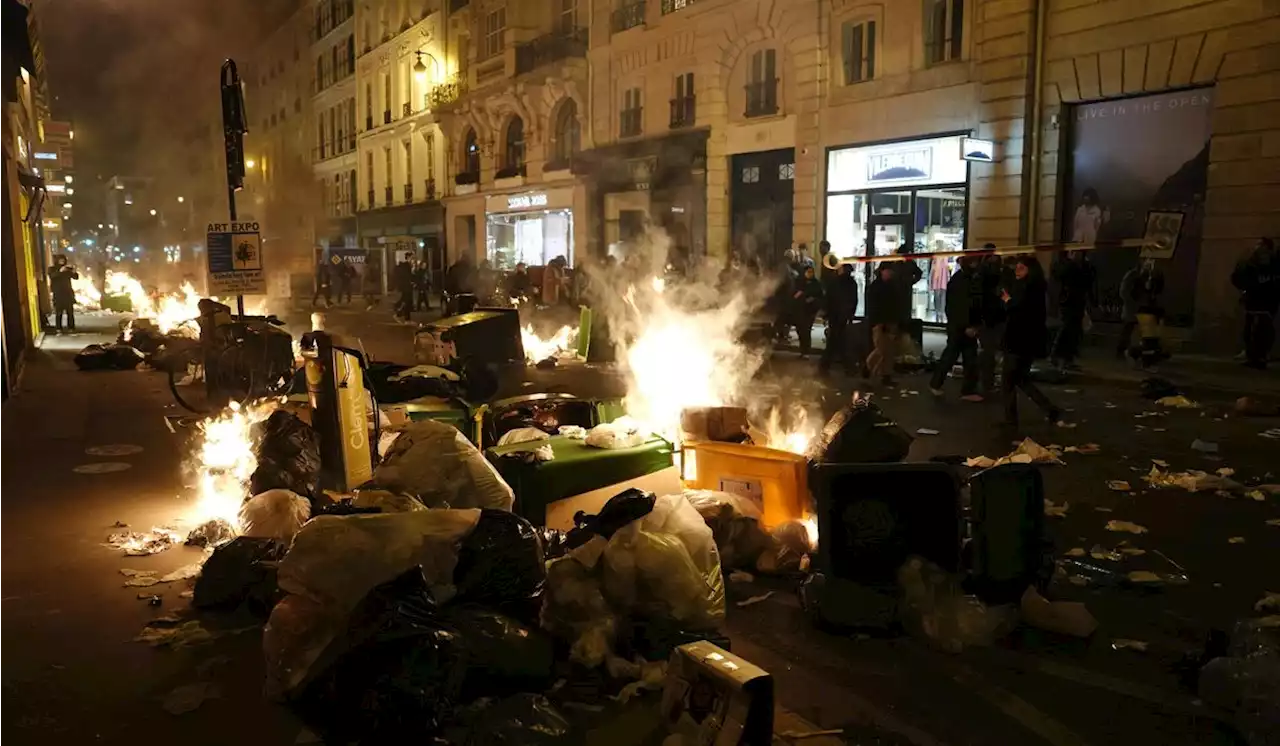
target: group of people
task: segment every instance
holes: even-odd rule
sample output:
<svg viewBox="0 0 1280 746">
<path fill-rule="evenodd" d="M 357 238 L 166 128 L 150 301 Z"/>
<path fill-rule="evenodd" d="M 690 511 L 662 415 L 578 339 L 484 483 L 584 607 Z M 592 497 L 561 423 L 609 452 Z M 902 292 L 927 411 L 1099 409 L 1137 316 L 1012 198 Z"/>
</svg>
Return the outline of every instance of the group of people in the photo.
<svg viewBox="0 0 1280 746">
<path fill-rule="evenodd" d="M 322 297 L 326 307 L 332 306 L 336 300 L 340 304 L 350 303 L 352 298 L 352 290 L 358 279 L 359 274 L 353 266 L 345 261 L 335 264 L 322 260 L 317 265 L 316 271 L 315 286 L 312 302 L 314 307 Z"/>
</svg>

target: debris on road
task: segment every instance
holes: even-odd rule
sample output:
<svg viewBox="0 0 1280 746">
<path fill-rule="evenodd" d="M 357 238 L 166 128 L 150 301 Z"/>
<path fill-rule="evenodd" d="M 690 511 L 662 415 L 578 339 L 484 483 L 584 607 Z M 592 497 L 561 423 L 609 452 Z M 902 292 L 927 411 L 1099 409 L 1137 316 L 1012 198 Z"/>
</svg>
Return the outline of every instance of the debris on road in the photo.
<svg viewBox="0 0 1280 746">
<path fill-rule="evenodd" d="M 180 539 L 178 532 L 165 528 L 154 527 L 148 532 L 136 532 L 128 531 L 116 533 L 109 536 L 107 542 L 112 547 L 123 550 L 126 556 L 148 556 L 160 553 L 167 550 L 176 544 Z"/>
<path fill-rule="evenodd" d="M 754 596 L 736 603 L 737 607 L 746 607 L 765 601 L 774 595 L 774 591 L 768 591 L 766 593 Z"/>
<path fill-rule="evenodd" d="M 1275 440 L 1280 440 L 1280 428 L 1270 428 L 1270 429 L 1260 432 L 1258 436 L 1265 438 Z"/>
<path fill-rule="evenodd" d="M 239 517 L 243 535 L 247 537 L 290 542 L 311 516 L 311 502 L 305 497 L 287 489 L 277 488 L 260 493 L 247 500 L 241 508 Z"/>
<path fill-rule="evenodd" d="M 1199 404 L 1182 395 L 1175 395 L 1171 396 L 1166 396 L 1156 400 L 1157 405 L 1171 408 L 1186 409 L 1196 409 L 1201 408 Z"/>
<path fill-rule="evenodd" d="M 1270 526 L 1280 526 L 1280 518 L 1276 519 L 1269 519 L 1265 521 L 1265 525 Z"/>
<path fill-rule="evenodd" d="M 189 579 L 198 576 L 204 563 L 203 559 L 199 562 L 184 566 L 162 576 L 158 576 L 158 570 L 140 570 L 124 568 L 120 570 L 121 574 L 129 578 L 125 583 L 125 587 L 149 587 L 157 584 L 168 583 Z"/>
<path fill-rule="evenodd" d="M 1068 446 L 1062 451 L 1065 453 L 1092 454 L 1100 453 L 1101 449 L 1097 443 L 1088 443 L 1078 446 Z"/>
<path fill-rule="evenodd" d="M 747 583 L 754 582 L 755 578 L 753 574 L 738 570 L 733 570 L 728 576 L 729 582 L 743 582 Z"/>
<path fill-rule="evenodd" d="M 1060 505 L 1056 505 L 1050 500 L 1046 498 L 1044 501 L 1044 512 L 1047 517 L 1065 517 L 1069 508 L 1070 502 L 1065 502 Z"/>
<path fill-rule="evenodd" d="M 1217 443 L 1203 440 L 1198 438 L 1192 441 L 1190 448 L 1199 452 L 1215 454 L 1219 452 L 1219 447 Z"/>
<path fill-rule="evenodd" d="M 1241 544 L 1246 543 L 1245 537 L 1241 536 L 1233 536 L 1228 539 L 1228 544 Z"/>
<path fill-rule="evenodd" d="M 173 715 L 181 715 L 198 709 L 206 700 L 220 697 L 220 692 L 217 686 L 209 682 L 200 682 L 181 686 L 172 690 L 164 697 L 163 704 L 165 711 Z"/>
<path fill-rule="evenodd" d="M 935 429 L 921 427 L 916 430 L 917 435 L 931 436 L 936 436 L 941 432 Z"/>
<path fill-rule="evenodd" d="M 1236 492 L 1244 489 L 1243 485 L 1225 476 L 1214 475 L 1200 470 L 1190 470 L 1182 472 L 1162 471 L 1158 465 L 1154 465 L 1144 478 L 1154 488 L 1179 487 L 1191 492 L 1212 491 L 1222 490 L 1230 492 Z"/>
<path fill-rule="evenodd" d="M 1254 610 L 1259 612 L 1268 611 L 1280 611 L 1280 593 L 1268 591 L 1264 591 L 1264 597 L 1254 604 Z"/>
<path fill-rule="evenodd" d="M 898 571 L 898 583 L 903 595 L 901 613 L 903 626 L 911 633 L 928 641 L 936 647 L 947 652 L 958 653 L 967 647 L 988 646 L 1003 632 L 1011 629 L 1017 617 L 1012 606 L 989 606 L 976 596 L 964 594 L 958 580 L 927 560 L 913 556 Z"/>
<path fill-rule="evenodd" d="M 215 635 L 201 625 L 199 621 L 194 620 L 178 623 L 175 617 L 161 617 L 148 624 L 134 640 L 152 645 L 154 647 L 167 647 L 176 649 L 208 643 L 215 639 Z"/>
<path fill-rule="evenodd" d="M 235 538 L 235 530 L 225 519 L 215 518 L 199 525 L 188 534 L 185 544 L 205 548 L 214 548 Z"/>
<path fill-rule="evenodd" d="M 1028 587 L 1020 601 L 1020 609 L 1023 620 L 1032 626 L 1043 630 L 1081 638 L 1089 638 L 1096 630 L 1098 625 L 1096 620 L 1083 603 L 1047 600 L 1034 587 Z"/>
<path fill-rule="evenodd" d="M 1127 492 L 1131 490 L 1130 484 L 1124 480 L 1109 480 L 1107 483 L 1108 488 L 1113 491 Z"/>
<path fill-rule="evenodd" d="M 1148 532 L 1147 528 L 1132 522 L 1112 519 L 1105 524 L 1106 531 L 1125 532 L 1136 534 L 1143 534 Z"/>
<path fill-rule="evenodd" d="M 1148 649 L 1148 643 L 1144 641 L 1120 638 L 1116 638 L 1111 641 L 1111 645 L 1113 649 L 1118 651 L 1123 650 L 1133 650 L 1139 652 L 1146 652 Z"/>
<path fill-rule="evenodd" d="M 1076 547 L 1069 550 L 1065 553 L 1065 556 L 1074 557 L 1082 557 L 1086 555 L 1086 550 L 1081 547 Z"/>
</svg>

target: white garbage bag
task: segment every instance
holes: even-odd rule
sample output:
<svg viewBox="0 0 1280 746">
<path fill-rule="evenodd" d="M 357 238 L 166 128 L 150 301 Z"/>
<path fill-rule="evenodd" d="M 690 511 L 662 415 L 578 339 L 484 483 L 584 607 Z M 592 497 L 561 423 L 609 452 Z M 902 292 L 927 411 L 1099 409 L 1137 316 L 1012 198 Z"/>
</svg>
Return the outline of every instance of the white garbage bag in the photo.
<svg viewBox="0 0 1280 746">
<path fill-rule="evenodd" d="M 634 419 L 624 416 L 612 422 L 600 424 L 588 431 L 585 440 L 586 445 L 604 449 L 619 449 L 636 447 L 642 445 L 648 437 L 646 430 Z"/>
<path fill-rule="evenodd" d="M 272 489 L 250 498 L 240 508 L 240 522 L 243 536 L 276 539 L 286 543 L 290 542 L 311 516 L 311 504 L 308 499 L 286 489 Z"/>
<path fill-rule="evenodd" d="M 514 504 L 514 493 L 480 451 L 455 428 L 445 423 L 426 420 L 407 424 L 374 472 L 372 481 L 378 488 L 415 495 L 426 505 L 433 508 L 489 508 L 510 511 Z"/>
<path fill-rule="evenodd" d="M 658 497 L 651 513 L 615 532 L 604 551 L 602 585 L 606 595 L 620 610 L 653 618 L 673 620 L 687 628 L 714 629 L 725 617 L 725 598 L 721 565 L 712 533 L 698 512 L 682 494 Z"/>
<path fill-rule="evenodd" d="M 422 511 L 428 509 L 413 496 L 376 489 L 363 489 L 356 491 L 352 503 L 355 508 L 377 508 L 384 513 Z"/>
<path fill-rule="evenodd" d="M 593 564 L 601 547 L 590 544 L 604 545 L 604 539 L 595 536 L 587 546 L 547 564 L 547 578 L 539 622 L 541 627 L 553 635 L 570 643 L 570 660 L 589 668 L 598 667 L 611 652 L 616 633 L 617 619 L 602 591 L 599 576 Z"/>
<path fill-rule="evenodd" d="M 497 445 L 502 446 L 514 443 L 523 443 L 549 439 L 550 435 L 540 429 L 533 427 L 516 428 L 505 433 L 499 438 Z"/>
</svg>

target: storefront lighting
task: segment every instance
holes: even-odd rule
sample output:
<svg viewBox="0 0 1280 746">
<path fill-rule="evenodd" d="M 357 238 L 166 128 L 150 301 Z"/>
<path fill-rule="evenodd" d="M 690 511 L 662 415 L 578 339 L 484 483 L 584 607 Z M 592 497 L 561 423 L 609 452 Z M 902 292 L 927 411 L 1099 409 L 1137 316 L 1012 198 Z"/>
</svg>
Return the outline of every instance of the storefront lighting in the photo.
<svg viewBox="0 0 1280 746">
<path fill-rule="evenodd" d="M 65 176 L 64 181 L 69 184 L 74 182 L 74 179 L 72 175 L 69 174 Z"/>
<path fill-rule="evenodd" d="M 178 195 L 177 200 L 179 203 L 183 203 L 185 200 L 183 196 L 179 196 Z"/>
<path fill-rule="evenodd" d="M 245 167 L 251 169 L 256 166 L 256 161 L 251 158 L 244 161 Z"/>
<path fill-rule="evenodd" d="M 75 188 L 66 188 L 66 194 L 70 195 L 74 195 L 75 190 L 73 189 Z"/>
<path fill-rule="evenodd" d="M 134 246 L 133 249 L 133 253 L 140 253 L 141 249 L 140 246 Z"/>
<path fill-rule="evenodd" d="M 105 226 L 101 223 L 97 224 L 97 226 L 98 229 L 103 229 L 104 227 Z"/>
</svg>

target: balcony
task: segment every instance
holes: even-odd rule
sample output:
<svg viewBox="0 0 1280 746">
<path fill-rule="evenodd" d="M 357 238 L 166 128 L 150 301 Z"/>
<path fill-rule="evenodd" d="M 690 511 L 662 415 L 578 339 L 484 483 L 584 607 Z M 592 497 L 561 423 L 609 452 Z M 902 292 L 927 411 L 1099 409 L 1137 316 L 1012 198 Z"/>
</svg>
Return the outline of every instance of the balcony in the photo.
<svg viewBox="0 0 1280 746">
<path fill-rule="evenodd" d="M 402 109 L 402 118 L 407 118 L 413 115 L 413 111 L 412 104 L 408 102 L 404 102 Z"/>
<path fill-rule="evenodd" d="M 696 98 L 692 96 L 672 98 L 670 104 L 671 108 L 670 117 L 670 128 L 675 129 L 692 126 L 696 120 Z"/>
<path fill-rule="evenodd" d="M 620 137 L 632 137 L 639 136 L 642 132 L 642 117 L 643 109 L 640 107 L 630 109 L 621 110 L 620 117 L 619 133 Z"/>
<path fill-rule="evenodd" d="M 436 85 L 426 94 L 426 102 L 429 108 L 433 109 L 446 107 L 456 102 L 466 91 L 465 78 L 455 74 L 446 81 Z"/>
<path fill-rule="evenodd" d="M 526 167 L 524 163 L 513 164 L 505 165 L 495 173 L 495 179 L 503 179 L 521 177 L 526 176 Z"/>
<path fill-rule="evenodd" d="M 385 205 L 389 206 L 394 203 L 393 194 L 393 187 L 390 185 L 386 185 L 384 188 Z"/>
<path fill-rule="evenodd" d="M 478 184 L 480 175 L 478 168 L 477 170 L 467 171 L 459 173 L 455 176 L 455 184 L 459 186 Z"/>
<path fill-rule="evenodd" d="M 646 3 L 642 0 L 635 0 L 619 7 L 611 12 L 611 31 L 615 34 L 643 24 L 645 20 Z"/>
<path fill-rule="evenodd" d="M 775 115 L 779 112 L 778 101 L 778 78 L 748 83 L 745 87 L 746 97 L 745 116 L 749 118 Z"/>
<path fill-rule="evenodd" d="M 390 109 L 384 110 L 383 124 L 390 124 L 392 121 L 392 113 Z"/>
<path fill-rule="evenodd" d="M 661 13 L 665 15 L 684 9 L 695 4 L 696 0 L 662 0 Z"/>
<path fill-rule="evenodd" d="M 376 207 L 375 196 L 375 191 L 372 189 L 370 189 L 367 194 L 367 203 L 368 209 L 373 209 Z"/>
<path fill-rule="evenodd" d="M 545 65 L 572 57 L 586 57 L 588 42 L 588 32 L 586 28 L 576 28 L 567 32 L 557 32 L 541 36 L 531 41 L 517 45 L 515 51 L 515 75 L 526 74 Z"/>
<path fill-rule="evenodd" d="M 435 179 L 429 178 L 425 180 L 424 188 L 425 187 L 424 195 L 426 200 L 432 201 L 437 200 Z"/>
<path fill-rule="evenodd" d="M 413 197 L 414 192 L 412 183 L 407 183 L 403 185 L 404 196 L 404 200 L 406 204 L 412 203 Z"/>
</svg>

